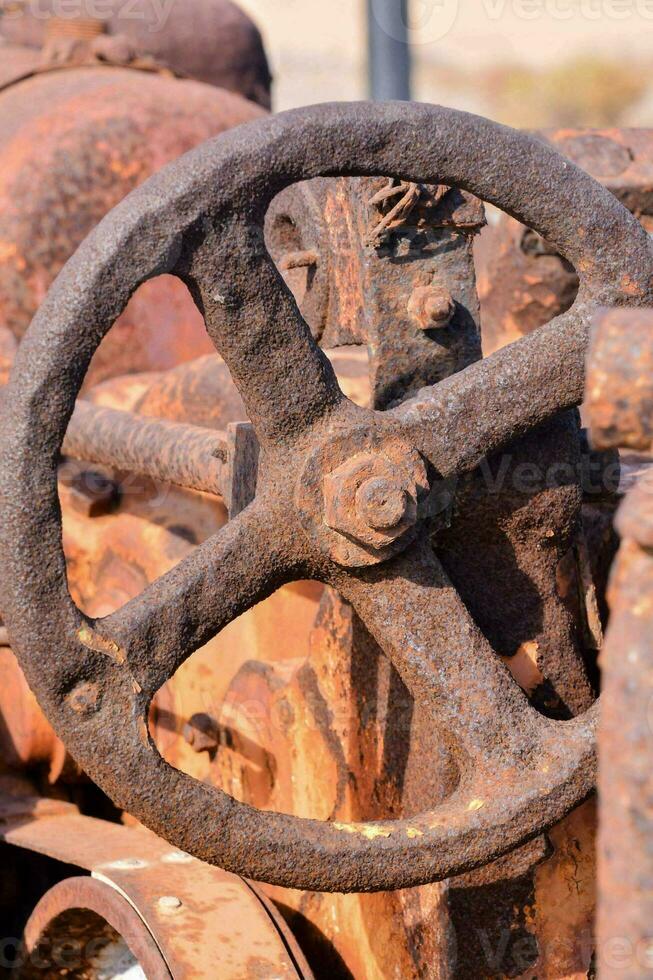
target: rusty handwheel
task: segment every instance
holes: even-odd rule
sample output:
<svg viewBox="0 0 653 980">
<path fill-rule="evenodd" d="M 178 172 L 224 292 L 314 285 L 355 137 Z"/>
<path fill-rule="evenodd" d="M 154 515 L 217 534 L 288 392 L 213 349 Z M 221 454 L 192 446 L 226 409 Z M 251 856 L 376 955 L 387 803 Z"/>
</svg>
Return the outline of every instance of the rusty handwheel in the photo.
<svg viewBox="0 0 653 980">
<path fill-rule="evenodd" d="M 443 483 L 582 397 L 589 315 L 594 304 L 650 304 L 652 253 L 644 229 L 607 191 L 551 149 L 528 136 L 463 113 L 422 105 L 343 104 L 295 111 L 233 131 L 193 152 L 139 188 L 101 224 L 63 271 L 25 337 L 6 398 L 2 458 L 3 611 L 21 663 L 50 720 L 80 764 L 117 803 L 177 846 L 234 872 L 286 886 L 329 891 L 394 889 L 440 879 L 487 862 L 525 841 L 561 817 L 593 787 L 596 708 L 570 722 L 551 722 L 530 707 L 449 582 L 423 528 L 434 517 Z M 392 661 L 412 694 L 432 709 L 433 723 L 452 744 L 461 774 L 456 790 L 443 805 L 407 820 L 345 825 L 258 811 L 173 769 L 160 758 L 147 732 L 148 707 L 154 694 L 192 652 L 240 614 L 287 581 L 314 578 L 334 587 L 349 601 Z M 379 175 L 460 186 L 501 207 L 544 236 L 576 267 L 582 283 L 578 300 L 570 311 L 534 334 L 383 414 L 357 408 L 342 395 L 328 361 L 315 345 L 263 244 L 262 223 L 271 198 L 289 184 L 320 175 Z M 167 271 L 186 282 L 240 391 L 261 442 L 259 485 L 254 503 L 138 598 L 104 620 L 90 621 L 74 605 L 67 589 L 56 474 L 63 437 L 92 354 L 140 282 Z"/>
</svg>

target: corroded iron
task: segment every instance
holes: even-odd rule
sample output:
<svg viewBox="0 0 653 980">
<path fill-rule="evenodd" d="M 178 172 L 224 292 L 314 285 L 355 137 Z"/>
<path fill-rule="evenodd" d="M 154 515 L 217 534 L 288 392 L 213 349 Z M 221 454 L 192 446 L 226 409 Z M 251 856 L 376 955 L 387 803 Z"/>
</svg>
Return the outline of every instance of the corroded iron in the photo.
<svg viewBox="0 0 653 980">
<path fill-rule="evenodd" d="M 651 317 L 647 311 L 613 309 L 603 311 L 595 320 L 594 340 L 589 363 L 586 401 L 591 420 L 592 443 L 599 449 L 623 448 L 648 451 L 653 443 L 653 351 Z"/>
<path fill-rule="evenodd" d="M 93 67 L 61 70 L 37 75 L 8 87 L 0 97 L 0 324 L 20 340 L 53 279 L 79 244 L 107 212 L 153 172 L 207 138 L 235 125 L 259 117 L 262 109 L 236 95 L 196 82 L 153 73 L 112 67 Z M 170 276 L 157 276 L 155 269 L 151 278 L 139 289 L 97 355 L 87 379 L 87 386 L 119 374 L 163 369 L 208 352 L 211 348 L 200 317 L 183 285 Z"/>
<path fill-rule="evenodd" d="M 630 490 L 615 521 L 622 541 L 610 584 L 611 619 L 602 656 L 603 698 L 599 747 L 599 788 L 600 792 L 598 958 L 600 980 L 643 980 L 653 969 L 653 836 L 650 808 L 652 791 L 653 727 L 653 470 L 649 467 Z M 653 450 L 651 368 L 653 353 L 653 317 L 650 311 L 614 309 L 602 312 L 597 318 L 590 354 L 588 380 L 588 409 L 594 442 L 599 446 L 625 446 L 648 454 L 649 461 Z"/>
<path fill-rule="evenodd" d="M 425 882 L 485 863 L 555 822 L 591 789 L 595 710 L 562 725 L 535 713 L 497 659 L 424 539 L 383 564 L 351 572 L 332 560 L 296 517 L 296 506 L 329 472 L 323 462 L 360 451 L 382 452 L 395 439 L 407 440 L 428 462 L 433 482 L 471 471 L 485 455 L 581 400 L 588 315 L 594 302 L 650 303 L 651 248 L 640 226 L 609 193 L 537 141 L 466 115 L 424 106 L 336 106 L 287 114 L 208 145 L 148 184 L 104 222 L 62 274 L 19 352 L 6 406 L 12 420 L 3 444 L 3 542 L 9 575 L 3 587 L 8 626 L 31 683 L 80 762 L 119 803 L 184 848 L 223 865 L 281 884 L 333 890 L 372 890 Z M 252 810 L 163 764 L 147 736 L 147 707 L 156 690 L 188 655 L 229 621 L 283 582 L 302 577 L 330 583 L 351 604 L 390 658 L 433 724 L 443 726 L 452 740 L 460 779 L 455 793 L 439 807 L 408 820 L 324 824 Z M 283 186 L 321 173 L 388 174 L 407 180 L 460 185 L 518 216 L 555 245 L 581 272 L 581 293 L 571 312 L 508 351 L 472 366 L 383 415 L 356 408 L 341 395 L 328 362 L 318 352 L 260 242 L 265 206 Z M 110 617 L 95 622 L 80 615 L 67 594 L 56 499 L 56 459 L 82 378 L 94 350 L 135 286 L 155 268 L 181 275 L 203 310 L 211 336 L 232 371 L 262 446 L 257 498 L 251 506 L 138 599 Z M 46 646 L 58 654 L 46 681 L 39 670 Z M 59 397 L 45 412 L 37 393 L 56 384 Z M 103 748 L 110 732 L 112 759 Z"/>
<path fill-rule="evenodd" d="M 69 425 L 63 447 L 64 454 L 73 458 L 102 464 L 108 467 L 149 476 L 154 479 L 195 490 L 223 495 L 226 487 L 227 447 L 226 433 L 220 433 L 197 426 L 190 426 L 159 419 L 149 420 L 132 413 L 92 406 L 79 401 Z"/>
<path fill-rule="evenodd" d="M 71 804 L 0 794 L 0 841 L 80 870 L 86 877 L 68 877 L 42 897 L 25 927 L 23 948 L 17 951 L 20 977 L 42 976 L 45 968 L 57 975 L 77 958 L 77 970 L 89 976 L 103 975 L 101 951 L 105 950 L 104 970 L 117 969 L 120 954 L 131 951 L 131 962 L 121 964 L 124 971 L 139 964 L 149 980 L 195 980 L 200 978 L 260 976 L 310 979 L 312 974 L 281 916 L 255 887 L 230 874 L 207 866 L 139 828 L 128 828 L 83 816 Z M 117 962 L 110 963 L 108 947 L 112 947 Z M 64 962 L 57 962 L 58 945 Z"/>
<path fill-rule="evenodd" d="M 479 291 L 483 315 L 484 349 L 487 354 L 531 332 L 571 306 L 577 293 L 578 281 L 575 270 L 559 253 L 555 246 L 512 218 L 505 215 L 485 229 L 477 241 L 476 256 L 479 268 Z M 639 219 L 648 231 L 653 227 L 653 200 L 650 177 L 653 148 L 653 129 L 620 129 L 592 130 L 565 129 L 540 131 L 537 135 L 601 182 Z"/>
<path fill-rule="evenodd" d="M 471 194 L 441 185 L 411 185 L 417 192 L 400 216 L 383 225 L 383 235 L 373 235 L 384 212 L 379 212 L 378 196 L 389 193 L 386 178 L 316 179 L 287 188 L 274 199 L 265 219 L 266 242 L 314 335 L 325 349 L 364 343 L 372 353 L 370 364 L 373 408 L 385 408 L 472 363 L 481 356 L 479 309 L 474 277 L 473 240 L 485 221 L 482 203 Z M 296 266 L 297 255 L 311 255 L 311 265 Z"/>
<path fill-rule="evenodd" d="M 150 56 L 158 63 L 184 76 L 234 92 L 269 109 L 271 76 L 260 33 L 250 18 L 231 0 L 177 0 L 160 7 L 146 0 L 106 0 L 90 7 L 100 15 L 89 18 L 89 7 L 81 0 L 69 2 L 64 10 L 55 0 L 42 0 L 36 9 L 30 4 L 15 4 L 11 10 L 0 10 L 0 36 L 25 53 L 23 59 L 28 65 L 30 52 L 37 51 L 37 64 L 45 58 L 49 60 L 64 55 L 68 61 L 76 58 L 75 46 L 83 47 L 84 42 L 100 41 L 97 50 L 104 59 L 126 47 L 137 54 Z"/>
</svg>

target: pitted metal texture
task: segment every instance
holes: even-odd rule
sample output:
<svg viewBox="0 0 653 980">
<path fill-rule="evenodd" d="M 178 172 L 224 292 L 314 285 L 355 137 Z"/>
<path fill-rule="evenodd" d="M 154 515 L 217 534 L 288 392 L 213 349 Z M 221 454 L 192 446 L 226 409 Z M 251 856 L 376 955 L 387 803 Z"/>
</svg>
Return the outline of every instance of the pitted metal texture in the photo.
<svg viewBox="0 0 653 980">
<path fill-rule="evenodd" d="M 41 704 L 77 760 L 119 806 L 187 852 L 252 878 L 304 889 L 367 892 L 418 885 L 477 867 L 537 835 L 585 797 L 593 787 L 597 707 L 568 722 L 553 722 L 533 709 L 471 617 L 437 558 L 437 508 L 425 508 L 398 549 L 373 564 L 341 557 L 325 542 L 323 512 L 313 507 L 331 471 L 362 451 L 393 460 L 394 447 L 404 443 L 425 469 L 428 491 L 474 468 L 482 458 L 582 400 L 589 317 L 595 304 L 646 305 L 651 303 L 651 246 L 643 229 L 612 195 L 549 147 L 524 135 L 470 115 L 433 106 L 346 104 L 300 110 L 245 126 L 196 150 L 146 183 L 105 219 L 64 269 L 23 340 L 6 397 L 2 453 L 2 543 L 7 567 L 2 604 L 17 655 Z M 277 587 L 302 577 L 330 584 L 351 604 L 450 746 L 460 774 L 455 791 L 442 805 L 409 819 L 350 824 L 322 822 L 258 811 L 169 767 L 155 750 L 146 725 L 154 693 L 201 644 Z M 533 335 L 422 392 L 400 407 L 381 413 L 356 407 L 340 391 L 330 364 L 318 348 L 263 244 L 263 220 L 274 195 L 294 182 L 333 175 L 390 176 L 403 181 L 460 187 L 506 210 L 550 241 L 576 267 L 582 286 L 573 309 Z M 96 622 L 82 615 L 68 595 L 55 469 L 67 427 L 92 354 L 139 284 L 166 271 L 184 280 L 205 318 L 208 333 L 230 369 L 262 446 L 256 500 L 216 535 L 120 611 Z"/>
</svg>

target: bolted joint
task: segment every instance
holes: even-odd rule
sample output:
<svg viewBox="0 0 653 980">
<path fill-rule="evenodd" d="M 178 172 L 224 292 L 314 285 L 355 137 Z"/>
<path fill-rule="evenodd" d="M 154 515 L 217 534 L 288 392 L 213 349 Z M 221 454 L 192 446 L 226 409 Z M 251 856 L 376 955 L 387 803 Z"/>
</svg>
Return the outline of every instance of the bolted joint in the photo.
<svg viewBox="0 0 653 980">
<path fill-rule="evenodd" d="M 328 527 L 346 537 L 372 549 L 381 550 L 394 542 L 417 522 L 417 482 L 410 469 L 392 461 L 381 453 L 363 452 L 354 456 L 324 478 L 324 518 Z"/>
<path fill-rule="evenodd" d="M 408 303 L 408 312 L 416 320 L 419 327 L 424 330 L 446 328 L 451 322 L 455 312 L 455 302 L 449 290 L 441 286 L 435 285 L 428 286 L 418 286 L 414 288 Z"/>
<path fill-rule="evenodd" d="M 405 489 L 398 484 L 383 478 L 373 478 L 368 480 L 358 488 L 355 499 L 357 514 L 370 528 L 380 531 L 387 531 L 398 526 L 406 517 L 409 506 L 409 497 Z"/>
</svg>

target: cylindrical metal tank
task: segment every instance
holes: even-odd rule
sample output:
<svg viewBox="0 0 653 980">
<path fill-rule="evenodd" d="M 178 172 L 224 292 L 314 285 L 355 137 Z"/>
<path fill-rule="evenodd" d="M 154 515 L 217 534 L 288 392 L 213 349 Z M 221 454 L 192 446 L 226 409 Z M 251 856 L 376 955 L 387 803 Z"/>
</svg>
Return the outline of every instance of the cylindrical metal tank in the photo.
<svg viewBox="0 0 653 980">
<path fill-rule="evenodd" d="M 190 80 L 182 80 L 154 72 L 111 67 L 91 67 L 48 71 L 11 85 L 0 92 L 0 322 L 20 340 L 56 275 L 79 244 L 109 210 L 152 173 L 206 139 L 263 113 L 262 108 L 232 93 Z M 97 354 L 87 381 L 89 385 L 118 374 L 164 369 L 212 350 L 203 322 L 184 286 L 173 277 L 162 277 L 143 284 Z"/>
<path fill-rule="evenodd" d="M 12 44 L 40 50 L 54 34 L 68 33 L 88 37 L 99 31 L 125 38 L 141 52 L 182 75 L 236 92 L 269 108 L 271 76 L 260 32 L 248 16 L 229 0 L 163 0 L 159 4 L 148 0 L 66 0 L 65 4 L 52 0 L 39 0 L 38 4 L 3 1 L 0 5 L 0 35 Z"/>
</svg>

